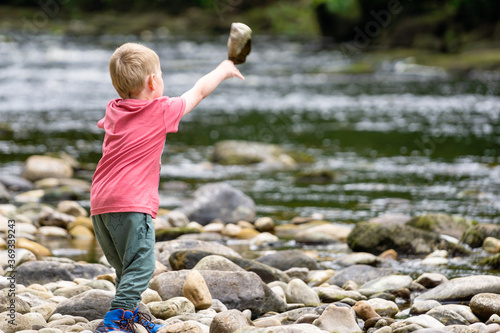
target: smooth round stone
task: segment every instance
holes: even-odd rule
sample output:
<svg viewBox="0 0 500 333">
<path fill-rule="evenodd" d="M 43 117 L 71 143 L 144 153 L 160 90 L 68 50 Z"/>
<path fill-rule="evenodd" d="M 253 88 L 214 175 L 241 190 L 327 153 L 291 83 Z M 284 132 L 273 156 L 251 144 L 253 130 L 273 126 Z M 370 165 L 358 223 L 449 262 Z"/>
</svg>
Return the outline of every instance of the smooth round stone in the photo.
<svg viewBox="0 0 500 333">
<path fill-rule="evenodd" d="M 142 302 L 146 304 L 147 304 L 151 302 L 158 302 L 163 300 L 161 298 L 157 291 L 148 288 L 141 294 Z"/>
<path fill-rule="evenodd" d="M 347 307 L 336 306 L 335 304 L 329 304 L 317 320 L 315 320 L 313 324 L 319 328 L 329 332 L 361 333 L 361 329 L 358 325 L 351 309 Z"/>
<path fill-rule="evenodd" d="M 365 321 L 368 319 L 373 318 L 380 317 L 380 316 L 372 307 L 369 302 L 365 301 L 358 301 L 353 307 L 353 309 L 359 317 Z"/>
<path fill-rule="evenodd" d="M 40 333 L 64 333 L 61 329 L 55 328 L 45 328 L 38 331 Z"/>
<path fill-rule="evenodd" d="M 30 307 L 29 303 L 22 299 L 18 293 L 13 299 L 8 290 L 4 290 L 6 291 L 0 291 L 0 312 L 2 313 L 10 311 L 10 310 L 9 306 L 12 304 L 11 301 L 14 300 L 15 309 L 18 313 L 22 314 L 30 312 Z"/>
<path fill-rule="evenodd" d="M 295 236 L 295 240 L 302 243 L 310 244 L 344 242 L 347 240 L 347 237 L 352 230 L 352 228 L 347 226 L 339 225 L 329 223 L 326 223 L 314 226 L 298 232 Z"/>
<path fill-rule="evenodd" d="M 85 292 L 93 289 L 92 287 L 83 285 L 78 285 L 78 286 L 70 288 L 60 288 L 53 292 L 54 296 L 62 296 L 68 298 L 81 294 Z"/>
<path fill-rule="evenodd" d="M 255 237 L 251 239 L 251 245 L 260 246 L 262 246 L 268 244 L 276 243 L 280 241 L 280 239 L 276 236 L 268 232 L 262 232 Z"/>
<path fill-rule="evenodd" d="M 210 332 L 215 333 L 232 333 L 236 331 L 240 328 L 245 327 L 250 325 L 250 321 L 245 314 L 237 310 L 229 310 L 218 314 L 214 317 L 212 322 L 210 326 Z"/>
<path fill-rule="evenodd" d="M 93 239 L 94 237 L 94 233 L 86 227 L 82 225 L 77 225 L 70 229 L 69 233 L 73 239 Z"/>
<path fill-rule="evenodd" d="M 320 299 L 318 295 L 314 290 L 307 286 L 305 282 L 299 279 L 292 279 L 288 284 L 286 291 L 287 302 L 292 303 L 302 303 L 308 306 L 317 306 L 321 303 Z"/>
<path fill-rule="evenodd" d="M 441 306 L 432 309 L 426 313 L 433 317 L 442 323 L 446 326 L 453 325 L 467 325 L 471 324 L 463 317 L 456 312 L 450 309 Z"/>
<path fill-rule="evenodd" d="M 256 229 L 261 232 L 269 232 L 274 230 L 275 224 L 272 218 L 268 217 L 261 217 L 256 220 L 254 224 Z"/>
<path fill-rule="evenodd" d="M 237 237 L 240 232 L 241 234 L 242 228 L 241 227 L 235 224 L 227 224 L 222 231 L 221 230 L 222 235 L 233 238 Z"/>
<path fill-rule="evenodd" d="M 437 266 L 448 265 L 449 261 L 447 258 L 437 257 L 428 257 L 430 258 L 426 258 L 421 261 L 421 265 L 430 266 Z"/>
<path fill-rule="evenodd" d="M 494 323 L 490 324 L 487 324 L 487 333 L 496 333 L 500 331 L 500 324 Z"/>
<path fill-rule="evenodd" d="M 410 310 L 410 314 L 414 315 L 423 314 L 427 313 L 430 310 L 441 305 L 442 304 L 437 301 L 433 300 L 424 300 L 426 301 L 422 301 L 414 302 Z"/>
<path fill-rule="evenodd" d="M 28 250 L 33 253 L 37 257 L 51 256 L 51 251 L 47 248 L 46 247 L 35 242 L 24 238 L 19 238 L 16 243 L 16 247 L 18 248 L 22 248 Z"/>
<path fill-rule="evenodd" d="M 35 181 L 40 179 L 52 177 L 57 178 L 71 178 L 73 175 L 73 169 L 69 163 L 61 159 L 47 156 L 37 155 L 33 155 L 28 158 L 24 168 L 23 177 L 31 181 Z"/>
<path fill-rule="evenodd" d="M 74 282 L 72 281 L 68 281 L 60 280 L 62 281 L 55 282 L 51 282 L 43 285 L 46 289 L 52 292 L 60 288 L 68 288 L 75 287 L 78 285 Z"/>
<path fill-rule="evenodd" d="M 158 333 L 203 333 L 203 331 L 199 324 L 193 321 L 187 321 L 185 322 L 181 322 L 163 327 L 156 332 Z"/>
<path fill-rule="evenodd" d="M 315 288 L 315 289 L 323 302 L 330 303 L 340 301 L 344 299 L 349 298 L 353 299 L 357 301 L 366 299 L 366 297 L 356 291 L 350 291 L 341 289 L 336 286 L 330 286 L 328 287 L 319 287 Z"/>
<path fill-rule="evenodd" d="M 210 233 L 210 232 L 215 233 L 221 233 L 225 226 L 222 222 L 213 222 L 208 224 L 203 227 L 203 232 Z"/>
<path fill-rule="evenodd" d="M 279 298 L 283 300 L 284 303 L 286 303 L 286 296 L 285 292 L 283 288 L 279 286 L 273 286 L 275 287 L 271 287 L 271 289 Z"/>
<path fill-rule="evenodd" d="M 331 269 L 326 269 L 328 270 L 319 270 L 311 271 L 309 272 L 308 283 L 309 286 L 318 286 L 324 283 L 328 280 L 335 275 L 335 271 Z"/>
<path fill-rule="evenodd" d="M 457 300 L 461 301 L 470 299 L 474 296 L 483 293 L 500 293 L 500 277 L 489 275 L 477 275 L 475 276 L 470 276 L 458 278 L 455 278 L 428 291 L 418 296 L 415 300 L 420 300 L 431 299 L 444 302 L 457 301 Z"/>
<path fill-rule="evenodd" d="M 380 315 L 382 317 L 394 317 L 399 311 L 399 310 L 398 306 L 394 302 L 379 298 L 368 299 L 368 304 L 372 307 L 374 311 Z"/>
<path fill-rule="evenodd" d="M 112 282 L 105 280 L 90 280 L 92 281 L 84 282 L 83 284 L 84 286 L 88 286 L 92 288 L 93 289 L 97 289 L 111 291 L 115 291 L 115 286 Z"/>
<path fill-rule="evenodd" d="M 362 290 L 364 289 L 372 291 L 372 294 L 379 292 L 388 292 L 399 289 L 404 288 L 409 288 L 414 280 L 410 276 L 404 275 L 388 275 L 368 282 L 359 287 L 359 291 L 363 294 Z"/>
<path fill-rule="evenodd" d="M 38 230 L 36 226 L 30 223 L 19 223 L 16 219 L 16 226 L 15 224 L 16 232 L 19 233 L 24 233 L 33 235 L 37 233 Z"/>
<path fill-rule="evenodd" d="M 68 316 L 63 316 L 62 318 L 55 320 L 51 320 L 48 322 L 48 326 L 51 327 L 53 327 L 61 325 L 73 325 L 77 322 L 74 319 Z"/>
<path fill-rule="evenodd" d="M 350 266 L 360 264 L 370 265 L 375 266 L 379 264 L 382 260 L 378 257 L 370 253 L 364 252 L 356 252 L 358 253 L 353 253 L 343 256 L 334 262 L 342 266 Z"/>
<path fill-rule="evenodd" d="M 40 325 L 44 327 L 48 326 L 47 325 L 47 323 L 45 319 L 41 313 L 33 312 L 29 313 L 24 314 L 24 317 L 28 320 L 31 325 Z"/>
<path fill-rule="evenodd" d="M 408 324 L 416 324 L 424 328 L 442 329 L 446 326 L 440 322 L 436 319 L 431 316 L 425 314 L 417 316 L 411 317 L 405 320 L 404 322 Z"/>
<path fill-rule="evenodd" d="M 495 323 L 499 323 L 500 325 L 500 316 L 496 314 L 493 314 L 488 320 L 486 323 L 487 324 Z"/>
<path fill-rule="evenodd" d="M 162 319 L 167 319 L 179 315 L 187 313 L 195 313 L 195 307 L 191 301 L 184 297 L 175 297 L 165 301 L 148 303 L 147 306 L 153 316 Z"/>
<path fill-rule="evenodd" d="M 201 259 L 195 266 L 192 270 L 197 270 L 201 271 L 206 270 L 231 271 L 243 271 L 245 270 L 228 259 L 222 256 L 218 255 L 210 255 Z"/>
<path fill-rule="evenodd" d="M 65 229 L 60 227 L 54 226 L 43 226 L 38 229 L 38 234 L 43 236 L 46 237 L 50 237 L 67 238 L 68 236 L 68 231 Z"/>
<path fill-rule="evenodd" d="M 77 217 L 80 216 L 88 216 L 88 214 L 86 210 L 80 205 L 77 202 L 68 200 L 64 200 L 59 202 L 57 206 L 57 210 L 63 213 Z"/>
<path fill-rule="evenodd" d="M 44 304 L 34 307 L 31 308 L 31 312 L 37 313 L 41 314 L 45 321 L 47 322 L 52 315 L 53 315 L 55 311 L 57 306 L 55 303 L 49 302 Z"/>
<path fill-rule="evenodd" d="M 0 314 L 0 331 L 4 331 L 6 333 L 12 333 L 23 330 L 27 330 L 31 329 L 31 325 L 28 319 L 21 314 L 17 312 L 14 313 L 14 318 L 12 318 L 10 312 L 4 312 Z M 10 321 L 14 320 L 14 326 Z"/>
<path fill-rule="evenodd" d="M 237 239 L 248 240 L 252 239 L 259 235 L 260 233 L 256 230 L 252 228 L 242 228 L 241 230 L 236 236 Z"/>
<path fill-rule="evenodd" d="M 500 315 L 500 294 L 490 293 L 483 293 L 474 296 L 471 300 L 469 306 L 474 314 L 478 317 L 483 321 L 488 320 L 493 314 Z"/>
<path fill-rule="evenodd" d="M 500 252 L 500 239 L 499 239 L 492 237 L 487 237 L 484 241 L 482 247 L 484 251 L 495 254 Z"/>
<path fill-rule="evenodd" d="M 169 224 L 174 227 L 186 227 L 190 222 L 187 216 L 183 213 L 182 212 L 173 210 L 169 212 L 165 215 L 164 216 Z"/>
<path fill-rule="evenodd" d="M 305 282 L 307 282 L 308 275 L 309 269 L 305 267 L 293 267 L 295 268 L 291 268 L 283 272 L 286 274 L 291 278 L 289 279 L 294 279 L 296 278 L 301 280 Z"/>
<path fill-rule="evenodd" d="M 427 288 L 433 288 L 448 281 L 448 278 L 443 275 L 444 274 L 436 273 L 425 273 L 421 275 L 414 282 L 418 283 Z"/>
<path fill-rule="evenodd" d="M 195 270 L 191 270 L 187 276 L 182 289 L 183 295 L 192 302 L 195 307 L 195 309 L 199 310 L 208 309 L 212 304 L 212 297 L 209 290 L 205 280 L 199 271 Z"/>
</svg>

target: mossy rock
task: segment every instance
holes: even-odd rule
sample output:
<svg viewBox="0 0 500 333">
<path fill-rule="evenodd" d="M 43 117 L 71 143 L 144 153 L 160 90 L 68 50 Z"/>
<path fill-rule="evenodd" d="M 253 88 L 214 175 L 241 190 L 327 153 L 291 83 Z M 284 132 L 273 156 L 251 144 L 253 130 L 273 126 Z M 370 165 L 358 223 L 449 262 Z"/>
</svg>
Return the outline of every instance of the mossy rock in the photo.
<svg viewBox="0 0 500 333">
<path fill-rule="evenodd" d="M 500 238 L 500 225 L 486 223 L 482 223 L 473 226 L 467 229 L 463 234 L 461 238 L 461 242 L 466 244 L 473 248 L 477 248 L 482 247 L 484 240 L 488 237 Z"/>
<path fill-rule="evenodd" d="M 326 184 L 334 182 L 337 177 L 333 171 L 329 170 L 326 170 L 303 170 L 299 172 L 295 175 L 295 182 L 305 184 Z"/>
<path fill-rule="evenodd" d="M 441 239 L 438 233 L 419 229 L 408 225 L 381 225 L 376 223 L 362 222 L 357 224 L 347 238 L 347 244 L 354 252 L 367 252 L 375 254 L 379 254 L 389 249 L 393 249 L 399 253 L 409 255 L 428 254 L 441 247 Z"/>
<path fill-rule="evenodd" d="M 443 240 L 441 242 L 440 249 L 447 250 L 450 257 L 459 257 L 468 256 L 472 254 L 472 251 L 470 250 L 465 246 L 459 243 L 454 243 Z"/>
<path fill-rule="evenodd" d="M 14 135 L 14 131 L 10 126 L 8 123 L 0 123 L 0 140 L 4 140 L 13 139 Z"/>
<path fill-rule="evenodd" d="M 175 239 L 181 236 L 181 235 L 188 234 L 200 233 L 200 230 L 196 228 L 182 227 L 172 227 L 174 228 L 162 229 L 156 230 L 155 235 L 156 241 L 166 241 Z"/>
<path fill-rule="evenodd" d="M 287 154 L 291 157 L 298 163 L 314 163 L 316 160 L 313 156 L 302 151 L 287 151 Z"/>
<path fill-rule="evenodd" d="M 442 234 L 448 235 L 459 239 L 465 231 L 476 224 L 477 222 L 461 217 L 449 215 L 450 214 L 436 214 L 427 214 L 415 217 L 406 224 L 416 228 L 428 231 L 438 232 Z"/>
<path fill-rule="evenodd" d="M 481 260 L 478 264 L 481 266 L 488 266 L 494 269 L 500 269 L 500 254 L 495 254 L 497 255 L 490 256 Z"/>
</svg>

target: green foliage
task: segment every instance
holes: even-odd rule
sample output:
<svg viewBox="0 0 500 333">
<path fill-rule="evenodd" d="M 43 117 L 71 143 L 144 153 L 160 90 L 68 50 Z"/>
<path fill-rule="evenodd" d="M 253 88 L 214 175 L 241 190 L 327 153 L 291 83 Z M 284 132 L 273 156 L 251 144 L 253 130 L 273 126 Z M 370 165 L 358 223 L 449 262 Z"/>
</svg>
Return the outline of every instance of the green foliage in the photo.
<svg viewBox="0 0 500 333">
<path fill-rule="evenodd" d="M 361 11 L 361 7 L 358 0 L 313 0 L 313 3 L 316 7 L 321 5 L 325 5 L 329 12 L 338 14 L 345 17 L 359 17 Z"/>
</svg>

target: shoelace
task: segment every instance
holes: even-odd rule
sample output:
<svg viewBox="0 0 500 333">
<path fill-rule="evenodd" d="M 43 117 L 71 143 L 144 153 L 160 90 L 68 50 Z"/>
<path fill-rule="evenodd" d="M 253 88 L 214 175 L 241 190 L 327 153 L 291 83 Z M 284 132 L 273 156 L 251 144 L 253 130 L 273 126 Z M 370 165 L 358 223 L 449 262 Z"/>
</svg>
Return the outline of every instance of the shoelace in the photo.
<svg viewBox="0 0 500 333">
<path fill-rule="evenodd" d="M 128 331 L 132 333 L 136 333 L 134 323 L 132 319 L 132 318 L 128 319 L 124 319 L 120 320 L 120 329 L 128 330 Z"/>
<path fill-rule="evenodd" d="M 135 316 L 139 319 L 135 320 L 148 330 L 149 333 L 155 327 L 155 323 L 152 322 L 152 317 L 149 315 L 145 313 L 141 312 L 137 312 Z"/>
</svg>

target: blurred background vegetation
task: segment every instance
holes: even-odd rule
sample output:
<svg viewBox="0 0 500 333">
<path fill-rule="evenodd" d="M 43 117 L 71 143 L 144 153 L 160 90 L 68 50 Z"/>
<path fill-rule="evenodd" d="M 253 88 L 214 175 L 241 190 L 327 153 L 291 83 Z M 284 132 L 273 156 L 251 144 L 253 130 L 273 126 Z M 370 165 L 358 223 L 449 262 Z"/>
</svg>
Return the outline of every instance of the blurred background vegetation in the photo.
<svg viewBox="0 0 500 333">
<path fill-rule="evenodd" d="M 411 47 L 446 53 L 457 52 L 467 48 L 490 47 L 500 42 L 500 1 L 496 0 L 287 0 L 158 0 L 154 1 L 136 0 L 4 0 L 0 10 L 1 28 L 22 28 L 22 24 L 38 11 L 43 10 L 50 20 L 46 27 L 57 33 L 93 35 L 108 34 L 139 34 L 146 30 L 154 32 L 161 28 L 163 33 L 178 34 L 217 34 L 227 32 L 230 22 L 237 20 L 245 21 L 259 34 L 285 35 L 295 37 L 326 37 L 334 43 L 347 42 L 360 37 L 355 34 L 371 28 L 373 33 L 370 37 L 370 46 Z M 384 24 L 384 28 L 377 31 L 376 23 Z M 383 14 L 389 12 L 389 18 Z"/>
</svg>

